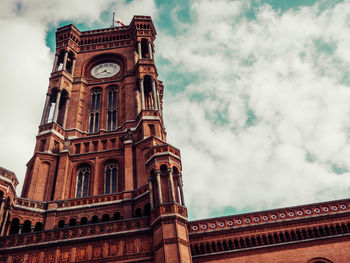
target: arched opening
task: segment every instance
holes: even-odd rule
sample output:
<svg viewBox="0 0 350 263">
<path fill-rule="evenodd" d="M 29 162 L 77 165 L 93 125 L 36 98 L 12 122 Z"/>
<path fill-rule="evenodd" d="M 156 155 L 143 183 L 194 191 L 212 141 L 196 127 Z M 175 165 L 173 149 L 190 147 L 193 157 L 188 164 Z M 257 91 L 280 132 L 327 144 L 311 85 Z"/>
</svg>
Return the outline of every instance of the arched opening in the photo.
<svg viewBox="0 0 350 263">
<path fill-rule="evenodd" d="M 37 222 L 35 225 L 34 229 L 35 233 L 37 231 L 42 231 L 43 229 L 43 224 L 41 222 Z"/>
<path fill-rule="evenodd" d="M 119 212 L 115 212 L 113 215 L 113 220 L 118 220 L 122 217 L 121 216 Z"/>
<path fill-rule="evenodd" d="M 76 226 L 76 222 L 77 222 L 75 218 L 71 218 L 69 222 L 69 226 L 72 226 L 70 227 L 75 226 Z"/>
<path fill-rule="evenodd" d="M 141 48 L 142 58 L 150 58 L 148 43 L 148 40 L 143 38 L 141 41 Z"/>
<path fill-rule="evenodd" d="M 145 216 L 149 216 L 151 213 L 151 206 L 148 202 L 146 205 L 145 203 L 144 210 L 144 214 Z"/>
<path fill-rule="evenodd" d="M 105 166 L 105 194 L 116 193 L 117 191 L 117 184 L 118 166 L 116 162 L 111 162 Z"/>
<path fill-rule="evenodd" d="M 61 93 L 59 104 L 57 119 L 57 124 L 58 124 L 63 127 L 64 125 L 65 117 L 67 109 L 68 92 L 64 90 L 62 90 Z"/>
<path fill-rule="evenodd" d="M 280 233 L 279 236 L 281 242 L 285 242 L 285 239 L 283 233 Z"/>
<path fill-rule="evenodd" d="M 211 253 L 210 244 L 208 243 L 206 243 L 206 249 L 207 253 Z"/>
<path fill-rule="evenodd" d="M 58 71 L 63 70 L 63 65 L 64 61 L 65 51 L 63 50 L 62 49 L 58 55 L 56 66 L 55 70 L 53 71 Z"/>
<path fill-rule="evenodd" d="M 9 234 L 11 235 L 18 234 L 19 232 L 19 224 L 20 222 L 18 218 L 14 218 L 11 223 L 11 229 L 10 227 Z"/>
<path fill-rule="evenodd" d="M 76 198 L 79 198 L 88 196 L 89 190 L 89 182 L 91 170 L 89 165 L 87 164 L 83 164 L 79 166 L 77 170 L 76 187 Z"/>
<path fill-rule="evenodd" d="M 92 218 L 91 223 L 98 223 L 98 216 L 96 215 L 95 214 Z"/>
<path fill-rule="evenodd" d="M 203 243 L 201 243 L 200 246 L 200 250 L 201 254 L 205 254 L 205 248 Z"/>
<path fill-rule="evenodd" d="M 137 208 L 135 211 L 135 217 L 142 217 L 142 212 L 141 208 Z"/>
<path fill-rule="evenodd" d="M 148 75 L 144 77 L 144 90 L 145 108 L 148 109 L 155 109 L 155 103 L 156 99 L 155 98 L 155 90 L 153 93 L 153 79 L 149 76 Z"/>
<path fill-rule="evenodd" d="M 58 228 L 64 228 L 65 226 L 65 221 L 64 220 L 60 220 L 58 223 Z"/>
<path fill-rule="evenodd" d="M 255 237 L 251 237 L 251 242 L 252 246 L 257 246 Z"/>
<path fill-rule="evenodd" d="M 82 217 L 80 221 L 80 225 L 86 225 L 88 221 L 87 218 L 88 217 Z"/>
<path fill-rule="evenodd" d="M 44 113 L 43 124 L 48 123 L 49 123 L 53 122 L 55 106 L 56 105 L 57 93 L 58 92 L 56 88 L 54 89 L 52 89 L 47 96 L 48 96 L 48 100 Z"/>
<path fill-rule="evenodd" d="M 22 233 L 27 233 L 31 232 L 31 221 L 27 220 L 26 220 L 23 225 Z"/>
<path fill-rule="evenodd" d="M 213 241 L 211 244 L 211 250 L 214 252 L 218 251 L 217 250 L 215 242 Z"/>
<path fill-rule="evenodd" d="M 74 61 L 75 57 L 73 52 L 69 51 L 66 64 L 66 71 L 70 74 L 72 75 L 73 74 L 74 66 Z"/>
<path fill-rule="evenodd" d="M 109 214 L 104 214 L 102 217 L 102 222 L 107 222 L 111 219 L 110 218 Z"/>
</svg>

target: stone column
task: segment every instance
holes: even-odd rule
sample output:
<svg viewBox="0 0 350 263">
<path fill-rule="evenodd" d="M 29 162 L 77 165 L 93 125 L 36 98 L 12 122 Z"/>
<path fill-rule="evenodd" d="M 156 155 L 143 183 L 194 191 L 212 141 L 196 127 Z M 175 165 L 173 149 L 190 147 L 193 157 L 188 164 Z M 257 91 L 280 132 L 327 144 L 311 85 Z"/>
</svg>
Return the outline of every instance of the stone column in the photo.
<svg viewBox="0 0 350 263">
<path fill-rule="evenodd" d="M 52 72 L 54 72 L 58 69 L 57 68 L 58 54 L 55 54 L 54 62 L 53 65 Z"/>
<path fill-rule="evenodd" d="M 67 97 L 65 105 L 64 119 L 63 124 L 63 128 L 66 129 L 66 123 L 68 112 L 69 101 L 70 99 L 71 98 Z"/>
<path fill-rule="evenodd" d="M 140 84 L 139 82 L 140 86 L 141 100 L 141 110 L 144 110 L 145 108 L 144 92 L 144 80 L 142 79 L 140 79 Z"/>
<path fill-rule="evenodd" d="M 18 230 L 18 234 L 21 234 L 23 229 L 23 224 L 19 224 Z"/>
<path fill-rule="evenodd" d="M 181 202 L 182 205 L 185 206 L 185 202 L 183 190 L 183 185 L 182 176 L 183 175 L 179 174 L 179 184 L 180 188 Z"/>
<path fill-rule="evenodd" d="M 0 236 L 3 236 L 4 234 L 4 233 L 6 226 L 8 218 L 9 209 L 6 209 L 5 211 L 5 215 L 4 219 L 5 218 L 3 222 L 2 221 L 2 226 Z"/>
<path fill-rule="evenodd" d="M 136 111 L 136 118 L 139 113 L 139 105 L 138 94 L 139 92 L 136 88 L 135 91 L 135 97 Z"/>
<path fill-rule="evenodd" d="M 173 177 L 173 172 L 172 168 L 169 168 L 168 171 L 169 179 L 171 194 L 171 201 L 174 202 L 176 201 L 175 196 L 174 186 Z"/>
<path fill-rule="evenodd" d="M 138 51 L 139 59 L 142 59 L 141 42 L 139 41 L 138 40 L 137 45 Z"/>
<path fill-rule="evenodd" d="M 75 75 L 74 74 L 74 70 L 76 61 L 76 58 L 73 58 L 71 72 L 71 76 Z"/>
<path fill-rule="evenodd" d="M 150 59 L 153 59 L 153 55 L 152 46 L 150 41 L 148 41 L 148 50 Z"/>
<path fill-rule="evenodd" d="M 157 101 L 158 109 L 160 112 L 161 114 L 161 108 L 159 94 L 157 87 L 155 90 L 156 90 Z"/>
<path fill-rule="evenodd" d="M 134 63 L 136 66 L 137 62 L 137 55 L 136 57 L 137 52 L 135 50 L 134 52 Z"/>
<path fill-rule="evenodd" d="M 48 93 L 46 96 L 46 99 L 43 112 L 41 121 L 41 125 L 45 124 L 47 117 L 46 119 L 47 112 L 47 108 L 50 101 L 50 96 Z"/>
<path fill-rule="evenodd" d="M 157 110 L 158 110 L 158 102 L 156 92 L 155 81 L 156 80 L 152 79 L 152 89 L 153 99 L 154 109 Z"/>
<path fill-rule="evenodd" d="M 4 199 L 1 200 L 0 213 L 0 219 L 4 217 L 2 215 L 6 201 L 5 197 Z"/>
<path fill-rule="evenodd" d="M 153 198 L 154 200 L 153 194 L 153 190 L 152 181 L 150 177 L 148 184 L 149 182 L 149 188 L 150 198 L 150 202 L 151 210 L 153 210 L 154 206 L 154 202 Z"/>
<path fill-rule="evenodd" d="M 68 57 L 68 50 L 65 51 L 65 52 L 63 64 L 63 70 L 66 70 L 66 66 Z"/>
<path fill-rule="evenodd" d="M 56 100 L 55 108 L 53 117 L 53 121 L 51 121 L 56 123 L 57 121 L 59 107 L 61 95 L 61 91 L 59 90 L 58 89 Z"/>
<path fill-rule="evenodd" d="M 159 204 L 160 206 L 163 202 L 162 197 L 162 191 L 160 179 L 160 170 L 156 170 L 156 176 L 158 191 Z"/>
</svg>

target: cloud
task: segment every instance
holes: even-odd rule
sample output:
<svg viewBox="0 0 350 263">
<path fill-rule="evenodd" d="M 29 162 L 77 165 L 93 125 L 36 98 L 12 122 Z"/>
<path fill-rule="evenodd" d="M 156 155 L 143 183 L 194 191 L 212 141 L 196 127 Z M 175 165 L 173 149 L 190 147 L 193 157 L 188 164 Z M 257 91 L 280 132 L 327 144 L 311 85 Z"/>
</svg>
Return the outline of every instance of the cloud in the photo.
<svg viewBox="0 0 350 263">
<path fill-rule="evenodd" d="M 164 78 L 172 74 L 171 69 L 176 69 L 184 75 L 188 72 L 197 76 L 196 81 L 188 84 L 180 92 L 172 91 L 176 96 L 167 98 L 165 112 L 169 141 L 178 146 L 182 151 L 184 181 L 188 200 L 194 217 L 204 217 L 231 207 L 233 211 L 243 211 L 306 203 L 348 197 L 350 186 L 349 162 L 347 158 L 350 149 L 349 138 L 350 83 L 348 77 L 350 45 L 348 16 L 350 3 L 340 3 L 323 9 L 317 4 L 281 12 L 266 4 L 255 9 L 253 18 L 245 15 L 253 10 L 245 1 L 192 1 L 192 23 L 188 24 L 175 19 L 178 27 L 187 29 L 175 36 L 159 33 L 158 53 L 168 64 Z"/>
</svg>

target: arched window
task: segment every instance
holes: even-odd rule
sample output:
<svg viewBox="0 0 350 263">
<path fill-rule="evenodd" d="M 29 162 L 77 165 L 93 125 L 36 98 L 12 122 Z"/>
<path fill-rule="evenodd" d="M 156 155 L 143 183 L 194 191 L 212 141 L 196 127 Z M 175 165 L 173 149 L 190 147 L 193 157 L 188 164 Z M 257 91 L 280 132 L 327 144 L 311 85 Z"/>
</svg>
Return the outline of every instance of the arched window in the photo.
<svg viewBox="0 0 350 263">
<path fill-rule="evenodd" d="M 43 229 L 43 224 L 41 222 L 37 222 L 35 225 L 34 231 L 42 231 Z"/>
<path fill-rule="evenodd" d="M 118 165 L 115 163 L 110 163 L 106 165 L 105 170 L 105 193 L 107 194 L 112 193 L 116 193 L 117 191 L 117 181 Z"/>
<path fill-rule="evenodd" d="M 145 203 L 144 210 L 144 214 L 145 216 L 149 216 L 151 213 L 151 206 L 148 202 L 146 205 Z"/>
<path fill-rule="evenodd" d="M 150 58 L 148 43 L 148 40 L 146 39 L 142 39 L 141 42 L 141 46 L 142 58 Z"/>
<path fill-rule="evenodd" d="M 31 221 L 27 220 L 26 220 L 23 225 L 22 233 L 27 233 L 31 232 Z"/>
<path fill-rule="evenodd" d="M 74 58 L 74 53 L 70 51 L 68 54 L 66 65 L 66 70 L 69 74 L 73 75 L 74 65 L 73 60 L 74 62 L 75 56 Z"/>
<path fill-rule="evenodd" d="M 153 79 L 149 76 L 148 75 L 144 77 L 144 92 L 145 108 L 148 109 L 156 109 L 156 100 L 155 87 L 153 87 L 154 83 L 153 84 Z"/>
<path fill-rule="evenodd" d="M 18 234 L 19 230 L 19 224 L 20 222 L 18 218 L 14 218 L 12 221 L 11 226 L 9 233 L 10 235 L 17 234 Z"/>
<path fill-rule="evenodd" d="M 110 218 L 109 214 L 104 214 L 102 217 L 102 222 L 107 222 L 111 219 Z"/>
<path fill-rule="evenodd" d="M 89 119 L 89 133 L 94 133 L 99 131 L 99 127 L 100 111 L 101 91 L 100 89 L 94 89 L 91 93 L 91 101 Z"/>
<path fill-rule="evenodd" d="M 115 212 L 113 215 L 113 220 L 119 220 L 121 217 L 119 212 Z"/>
<path fill-rule="evenodd" d="M 91 223 L 98 223 L 98 216 L 96 215 L 95 214 L 92 218 Z"/>
<path fill-rule="evenodd" d="M 107 130 L 115 130 L 117 127 L 117 88 L 110 88 L 107 95 Z"/>
<path fill-rule="evenodd" d="M 141 208 L 137 208 L 135 211 L 135 217 L 141 217 L 142 216 L 142 212 Z"/>
<path fill-rule="evenodd" d="M 71 218 L 69 222 L 69 226 L 75 226 L 76 224 L 76 219 L 75 218 Z"/>
<path fill-rule="evenodd" d="M 86 165 L 85 165 L 81 167 L 80 167 L 77 172 L 76 187 L 76 198 L 84 197 L 88 196 L 89 188 L 90 169 L 90 167 Z"/>
<path fill-rule="evenodd" d="M 63 228 L 65 225 L 65 221 L 64 220 L 60 220 L 58 223 L 58 228 Z"/>
<path fill-rule="evenodd" d="M 87 217 L 82 217 L 80 223 L 80 225 L 84 225 L 87 224 L 88 220 L 87 221 Z"/>
</svg>

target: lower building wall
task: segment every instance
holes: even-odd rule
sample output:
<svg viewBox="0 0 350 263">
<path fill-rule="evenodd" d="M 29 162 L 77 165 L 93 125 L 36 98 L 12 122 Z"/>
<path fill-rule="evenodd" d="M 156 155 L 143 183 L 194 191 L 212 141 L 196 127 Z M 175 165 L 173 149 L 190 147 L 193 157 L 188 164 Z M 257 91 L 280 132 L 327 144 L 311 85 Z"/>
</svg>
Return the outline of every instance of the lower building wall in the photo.
<svg viewBox="0 0 350 263">
<path fill-rule="evenodd" d="M 141 236 L 132 236 L 125 238 L 114 238 L 102 240 L 88 240 L 72 242 L 68 244 L 60 244 L 58 245 L 51 242 L 43 246 L 36 247 L 34 246 L 25 246 L 21 249 L 14 249 L 7 252 L 4 251 L 0 257 L 0 262 L 13 263 L 21 262 L 26 263 L 32 262 L 39 263 L 72 262 L 153 262 L 153 254 L 151 250 L 151 240 L 150 236 L 145 235 Z"/>
<path fill-rule="evenodd" d="M 331 262 L 336 263 L 350 263 L 350 240 L 348 236 L 346 240 L 335 241 L 326 240 L 314 242 L 311 244 L 303 243 L 265 248 L 254 249 L 237 252 L 217 254 L 198 257 L 193 257 L 193 262 L 197 262 L 234 263 L 266 263 L 264 262 L 273 263 L 306 263 L 323 262 L 327 263 Z"/>
</svg>

